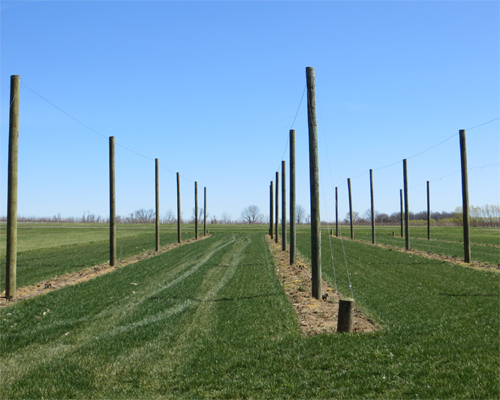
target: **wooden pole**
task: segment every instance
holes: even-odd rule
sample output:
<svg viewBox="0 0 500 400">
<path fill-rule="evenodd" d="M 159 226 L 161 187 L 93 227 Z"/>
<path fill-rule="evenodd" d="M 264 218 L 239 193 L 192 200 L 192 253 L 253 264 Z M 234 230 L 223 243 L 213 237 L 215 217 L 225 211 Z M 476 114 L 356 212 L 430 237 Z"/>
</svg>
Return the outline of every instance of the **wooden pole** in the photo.
<svg viewBox="0 0 500 400">
<path fill-rule="evenodd" d="M 376 240 L 375 239 L 375 215 L 374 200 L 373 179 L 373 171 L 374 170 L 370 169 L 370 183 L 371 203 L 371 216 L 372 236 L 372 244 L 375 244 Z"/>
<path fill-rule="evenodd" d="M 270 210 L 270 214 L 271 216 L 272 204 L 271 205 L 272 190 L 271 185 L 269 185 L 269 191 L 270 189 L 269 198 Z M 271 226 L 271 222 L 272 218 L 269 218 L 269 228 L 268 233 L 270 237 L 271 235 L 271 230 L 272 230 Z"/>
<path fill-rule="evenodd" d="M 353 220 L 352 201 L 351 182 L 350 178 L 348 178 L 348 187 L 349 205 L 350 223 L 350 227 L 351 239 L 354 239 L 353 224 Z"/>
<path fill-rule="evenodd" d="M 339 229 L 338 212 L 338 187 L 335 187 L 335 203 L 336 227 L 336 237 L 340 236 L 339 235 Z"/>
<path fill-rule="evenodd" d="M 273 213 L 274 213 L 273 194 L 273 181 L 271 181 L 270 184 L 270 236 L 272 240 L 274 236 L 273 230 L 274 232 L 273 220 L 274 222 L 274 217 Z"/>
<path fill-rule="evenodd" d="M 19 133 L 20 75 L 11 75 L 10 98 L 9 131 L 8 166 L 8 193 L 7 216 L 6 281 L 6 297 L 11 298 L 15 296 L 17 288 L 17 215 L 18 193 L 18 153 Z"/>
<path fill-rule="evenodd" d="M 404 190 L 400 189 L 400 216 L 401 234 L 401 238 L 405 237 L 404 236 L 404 222 L 403 196 L 403 191 Z"/>
<path fill-rule="evenodd" d="M 178 241 L 179 245 L 181 242 L 181 210 L 180 181 L 180 174 L 181 173 L 177 172 L 177 221 Z"/>
<path fill-rule="evenodd" d="M 311 215 L 311 253 L 312 275 L 312 296 L 317 299 L 321 299 L 322 295 L 321 247 L 321 239 L 319 181 L 319 171 L 318 148 L 317 129 L 315 95 L 315 73 L 312 67 L 306 67 L 307 91 L 308 117 L 309 145 L 310 179 Z"/>
<path fill-rule="evenodd" d="M 290 130 L 290 265 L 295 264 L 296 256 L 296 193 L 295 170 L 295 130 Z"/>
<path fill-rule="evenodd" d="M 403 162 L 404 184 L 404 195 L 405 217 L 405 246 L 406 250 L 410 250 L 409 229 L 409 207 L 408 190 L 407 167 L 407 159 L 404 159 Z"/>
<path fill-rule="evenodd" d="M 427 236 L 429 241 L 430 239 L 430 234 L 431 218 L 430 199 L 430 183 L 431 182 L 427 181 Z"/>
<path fill-rule="evenodd" d="M 197 241 L 198 237 L 198 192 L 197 181 L 195 181 L 195 238 Z"/>
<path fill-rule="evenodd" d="M 156 215 L 156 219 L 155 223 L 156 227 L 156 244 L 155 248 L 157 252 L 160 250 L 160 211 L 159 188 L 159 161 L 157 157 L 155 160 L 155 192 L 156 196 L 155 197 Z"/>
<path fill-rule="evenodd" d="M 282 251 L 286 251 L 287 242 L 286 231 L 287 233 L 286 226 L 286 161 L 283 160 L 282 163 Z"/>
<path fill-rule="evenodd" d="M 352 332 L 353 328 L 353 323 L 354 303 L 355 303 L 353 299 L 340 299 L 339 302 L 339 306 L 338 321 L 337 332 Z"/>
<path fill-rule="evenodd" d="M 276 200 L 275 209 L 275 243 L 278 243 L 279 215 L 279 173 L 277 170 L 276 175 L 276 179 L 275 198 L 276 196 L 275 202 Z"/>
<path fill-rule="evenodd" d="M 207 223 L 207 191 L 205 186 L 204 188 L 204 235 L 202 236 L 206 237 L 207 233 L 207 227 L 206 229 Z"/>
<path fill-rule="evenodd" d="M 467 156 L 466 145 L 466 130 L 459 130 L 460 143 L 461 163 L 462 187 L 463 209 L 463 224 L 464 246 L 464 261 L 469 264 L 471 260 L 470 237 L 470 226 L 469 205 L 468 182 Z"/>
<path fill-rule="evenodd" d="M 109 139 L 109 149 L 110 193 L 110 266 L 114 266 L 116 262 L 116 207 L 115 174 L 115 139 L 112 135 Z"/>
</svg>

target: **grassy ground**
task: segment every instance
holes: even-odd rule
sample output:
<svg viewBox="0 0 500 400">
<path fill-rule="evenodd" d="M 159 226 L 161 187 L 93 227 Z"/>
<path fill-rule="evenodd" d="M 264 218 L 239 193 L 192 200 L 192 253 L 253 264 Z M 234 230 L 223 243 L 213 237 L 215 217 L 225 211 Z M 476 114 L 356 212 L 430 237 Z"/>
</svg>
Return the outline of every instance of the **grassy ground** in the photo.
<svg viewBox="0 0 500 400">
<path fill-rule="evenodd" d="M 1 327 L 2 398 L 362 398 L 499 398 L 499 275 L 475 270 L 353 242 L 344 242 L 355 298 L 358 305 L 381 325 L 382 329 L 376 333 L 324 335 L 307 338 L 301 337 L 297 319 L 280 286 L 263 235 L 266 230 L 245 232 L 238 227 L 239 232 L 219 231 L 208 239 L 190 244 L 73 287 L 69 287 L 21 302 L 0 311 Z M 349 294 L 341 241 L 333 241 L 337 277 L 342 293 Z M 322 257 L 325 276 L 333 282 L 328 236 L 324 236 Z M 309 237 L 306 233 L 298 235 L 299 250 L 307 257 L 310 249 Z"/>
<path fill-rule="evenodd" d="M 18 230 L 17 281 L 17 287 L 27 286 L 65 274 L 81 270 L 102 263 L 109 261 L 109 227 L 104 228 L 101 224 L 20 224 Z M 154 225 L 126 225 L 118 224 L 117 229 L 117 256 L 118 260 L 149 250 L 154 250 L 155 244 Z M 161 227 L 160 236 L 160 246 L 177 242 L 177 228 L 169 225 Z M 0 236 L 0 262 L 5 272 L 6 236 Z M 182 239 L 186 240 L 194 236 L 194 231 L 187 226 Z M 1 273 L 0 278 L 0 288 L 5 289 L 5 273 Z M 0 228 L 1 233 L 5 232 L 5 223 Z"/>
<path fill-rule="evenodd" d="M 464 247 L 463 242 L 462 229 L 458 227 L 432 227 L 430 240 L 427 239 L 427 227 L 411 227 L 410 232 L 410 247 L 416 250 L 427 251 L 436 254 L 464 259 Z M 497 228 L 471 228 L 471 254 L 472 260 L 496 265 L 500 264 L 500 230 Z M 392 226 L 383 226 L 381 227 L 376 227 L 376 242 L 398 247 L 405 248 L 405 239 L 400 237 L 400 227 Z M 353 238 L 370 242 L 372 241 L 371 227 L 363 226 L 355 226 Z M 349 226 L 341 226 L 341 233 L 344 238 L 350 238 L 350 230 Z M 335 235 L 335 226 L 331 227 Z M 392 236 L 392 232 L 395 232 L 395 237 Z"/>
</svg>

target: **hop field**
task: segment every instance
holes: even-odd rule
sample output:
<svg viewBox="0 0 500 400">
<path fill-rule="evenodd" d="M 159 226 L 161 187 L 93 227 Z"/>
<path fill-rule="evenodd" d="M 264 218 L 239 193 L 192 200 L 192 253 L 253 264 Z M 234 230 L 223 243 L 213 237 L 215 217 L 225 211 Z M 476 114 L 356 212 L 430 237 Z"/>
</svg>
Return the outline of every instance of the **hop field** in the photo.
<svg viewBox="0 0 500 400">
<path fill-rule="evenodd" d="M 273 260 L 265 239 L 267 227 L 237 227 L 212 228 L 210 238 L 190 243 L 83 283 L 17 302 L 0 310 L 1 328 L 2 398 L 364 398 L 499 398 L 499 347 L 500 305 L 499 274 L 349 240 L 331 240 L 332 251 L 327 233 L 322 236 L 322 268 L 325 279 L 344 294 L 350 294 L 351 283 L 357 306 L 381 327 L 373 333 L 302 335 L 298 319 L 277 278 Z M 64 243 L 37 249 L 35 232 L 26 251 L 30 255 L 52 251 L 59 254 L 58 265 L 71 264 L 76 252 L 65 252 L 68 248 L 87 249 L 104 245 L 94 234 L 82 234 L 81 230 L 66 228 Z M 154 236 L 143 230 L 123 238 L 131 254 L 154 247 Z M 297 237 L 298 248 L 304 259 L 309 257 L 310 237 L 303 227 Z M 95 261 L 90 255 L 78 262 L 87 265 Z M 164 243 L 176 240 L 165 232 Z M 50 268 L 39 274 L 49 280 Z"/>
</svg>

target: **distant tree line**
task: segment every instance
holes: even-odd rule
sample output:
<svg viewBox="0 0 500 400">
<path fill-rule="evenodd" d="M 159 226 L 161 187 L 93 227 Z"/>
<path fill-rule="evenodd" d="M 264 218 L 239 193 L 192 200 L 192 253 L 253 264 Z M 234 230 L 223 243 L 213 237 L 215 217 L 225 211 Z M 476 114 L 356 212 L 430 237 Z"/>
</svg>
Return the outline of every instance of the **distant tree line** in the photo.
<svg viewBox="0 0 500 400">
<path fill-rule="evenodd" d="M 228 212 L 224 212 L 218 217 L 207 213 L 207 224 L 269 224 L 269 217 L 262 214 L 257 206 L 252 205 L 247 207 L 242 211 L 239 219 L 233 219 Z M 474 227 L 495 227 L 500 226 L 500 205 L 490 205 L 481 206 L 470 206 L 470 225 Z M 30 217 L 18 216 L 18 222 L 73 223 L 109 223 L 109 219 L 94 214 L 90 212 L 85 212 L 82 217 L 62 217 L 60 213 L 51 217 Z M 454 212 L 431 212 L 431 225 L 440 226 L 463 226 L 463 216 L 462 207 L 457 207 Z M 116 216 L 116 223 L 155 223 L 156 215 L 154 209 L 140 209 L 125 216 Z M 400 223 L 401 213 L 396 211 L 390 214 L 375 212 L 375 221 L 377 225 L 396 225 Z M 361 216 L 359 212 L 353 211 L 353 223 L 357 225 L 371 225 L 371 210 L 369 209 Z M 409 212 L 410 225 L 427 225 L 427 211 L 421 211 L 417 213 Z M 295 222 L 299 225 L 310 224 L 310 216 L 300 204 L 296 208 Z M 177 215 L 170 208 L 159 221 L 163 224 L 177 224 Z M 193 208 L 191 217 L 186 219 L 181 216 L 181 223 L 195 223 L 195 209 Z M 198 220 L 200 224 L 204 223 L 204 211 L 201 207 L 198 211 Z M 341 224 L 349 224 L 349 213 L 347 213 Z M 6 216 L 0 216 L 0 222 L 6 222 Z M 336 221 L 322 221 L 323 224 L 331 224 Z"/>
</svg>

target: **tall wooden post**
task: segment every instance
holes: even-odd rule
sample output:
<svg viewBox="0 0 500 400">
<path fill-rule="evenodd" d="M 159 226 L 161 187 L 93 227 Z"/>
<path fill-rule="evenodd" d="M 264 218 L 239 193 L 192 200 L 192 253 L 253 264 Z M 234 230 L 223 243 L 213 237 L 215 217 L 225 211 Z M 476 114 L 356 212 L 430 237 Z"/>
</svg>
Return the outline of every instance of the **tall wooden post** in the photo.
<svg viewBox="0 0 500 400">
<path fill-rule="evenodd" d="M 400 189 L 400 216 L 401 234 L 401 238 L 405 237 L 404 236 L 404 217 L 403 198 L 403 191 L 404 190 Z"/>
<path fill-rule="evenodd" d="M 272 210 L 271 200 L 272 192 L 271 185 L 269 185 L 270 195 L 269 193 L 270 197 L 269 198 L 270 210 Z M 270 237 L 271 235 L 271 217 L 269 220 L 269 226 L 268 233 Z"/>
<path fill-rule="evenodd" d="M 409 229 L 409 207 L 408 190 L 407 167 L 407 159 L 404 159 L 403 162 L 404 184 L 404 195 L 405 217 L 405 246 L 406 250 L 410 250 Z"/>
<path fill-rule="evenodd" d="M 177 221 L 178 241 L 179 245 L 181 242 L 181 213 L 180 184 L 180 174 L 181 173 L 177 172 Z"/>
<path fill-rule="evenodd" d="M 322 296 L 321 245 L 321 239 L 319 181 L 319 171 L 318 148 L 317 129 L 315 95 L 315 73 L 312 67 L 306 67 L 307 89 L 308 119 L 309 143 L 310 181 L 311 211 L 311 252 L 312 274 L 312 296 L 319 300 Z"/>
<path fill-rule="evenodd" d="M 197 241 L 198 237 L 198 192 L 197 181 L 195 181 L 195 238 Z"/>
<path fill-rule="evenodd" d="M 338 212 L 338 187 L 335 187 L 335 206 L 336 224 L 336 237 L 340 236 L 339 235 L 339 229 Z"/>
<path fill-rule="evenodd" d="M 206 237 L 207 233 L 207 227 L 206 229 L 207 223 L 207 191 L 205 186 L 204 188 L 204 235 L 202 236 Z"/>
<path fill-rule="evenodd" d="M 286 251 L 287 240 L 286 233 L 286 163 L 283 159 L 282 164 L 282 230 L 282 251 Z"/>
<path fill-rule="evenodd" d="M 116 262 L 116 201 L 115 194 L 116 196 L 115 187 L 115 139 L 112 135 L 109 139 L 109 154 L 110 188 L 110 266 L 114 266 Z"/>
<path fill-rule="evenodd" d="M 464 246 L 464 261 L 469 264 L 471 260 L 470 237 L 470 226 L 469 205 L 468 182 L 467 158 L 466 143 L 466 130 L 459 130 L 460 143 L 461 163 L 462 187 L 463 209 L 463 224 Z"/>
<path fill-rule="evenodd" d="M 353 224 L 353 218 L 352 201 L 351 182 L 350 178 L 349 177 L 347 181 L 348 185 L 348 188 L 349 204 L 350 223 L 350 227 L 351 239 L 354 239 Z"/>
<path fill-rule="evenodd" d="M 290 265 L 295 264 L 296 254 L 296 195 L 295 172 L 295 130 L 290 130 Z"/>
<path fill-rule="evenodd" d="M 373 179 L 373 171 L 374 170 L 370 169 L 370 183 L 371 203 L 371 216 L 372 236 L 372 244 L 375 244 L 375 215 L 374 200 Z"/>
<path fill-rule="evenodd" d="M 274 220 L 274 214 L 273 193 L 273 181 L 271 181 L 270 184 L 270 236 L 272 240 L 274 236 L 273 230 L 274 230 L 273 222 Z"/>
<path fill-rule="evenodd" d="M 278 239 L 279 215 L 279 173 L 277 170 L 276 175 L 276 179 L 275 198 L 276 196 L 275 202 L 276 200 L 275 209 L 275 243 L 278 243 Z"/>
<path fill-rule="evenodd" d="M 431 218 L 430 199 L 430 183 L 431 182 L 427 181 L 427 233 L 428 241 L 430 238 L 430 234 Z"/>
<path fill-rule="evenodd" d="M 156 219 L 155 223 L 156 227 L 156 245 L 155 247 L 156 251 L 160 251 L 160 211 L 159 188 L 159 161 L 157 157 L 155 160 L 155 192 L 156 196 L 155 197 Z"/>
<path fill-rule="evenodd" d="M 6 280 L 6 297 L 10 298 L 15 296 L 17 288 L 17 215 L 18 191 L 18 153 L 19 133 L 20 75 L 11 75 L 10 98 L 9 133 L 8 164 L 8 193 L 7 216 Z"/>
</svg>

